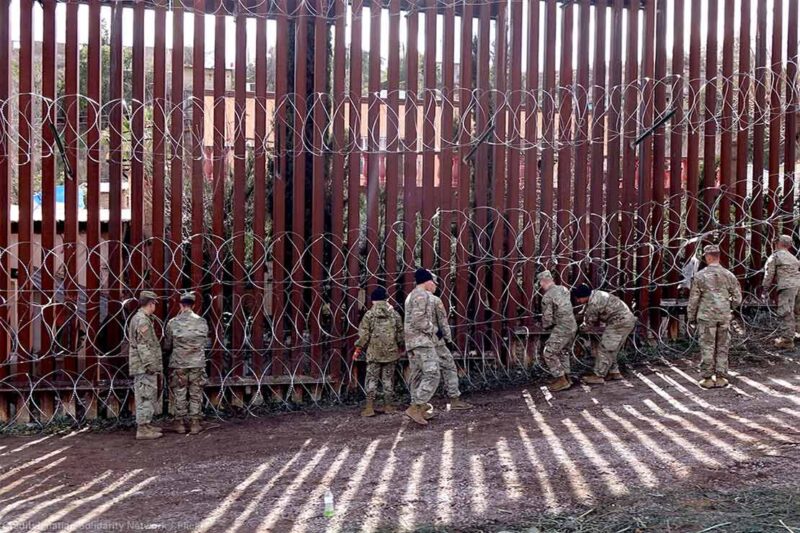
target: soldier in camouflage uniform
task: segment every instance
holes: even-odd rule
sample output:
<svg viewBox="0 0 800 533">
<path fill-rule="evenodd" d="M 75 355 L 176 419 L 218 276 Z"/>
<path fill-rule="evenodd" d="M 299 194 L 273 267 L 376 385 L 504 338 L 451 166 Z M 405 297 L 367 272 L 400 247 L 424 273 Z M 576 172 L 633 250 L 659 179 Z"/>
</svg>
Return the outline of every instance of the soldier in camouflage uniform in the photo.
<svg viewBox="0 0 800 533">
<path fill-rule="evenodd" d="M 182 434 L 186 432 L 185 420 L 188 414 L 190 421 L 190 434 L 198 434 L 202 429 L 201 419 L 204 387 L 207 381 L 205 351 L 208 335 L 208 327 L 205 319 L 193 312 L 195 297 L 191 292 L 180 296 L 180 309 L 178 314 L 169 321 L 165 329 L 164 347 L 165 351 L 172 351 L 169 364 L 170 372 L 170 387 L 174 403 L 174 431 Z"/>
<path fill-rule="evenodd" d="M 692 284 L 687 310 L 687 319 L 690 324 L 696 322 L 701 354 L 701 378 L 700 385 L 705 388 L 724 387 L 728 385 L 728 353 L 730 337 L 730 327 L 732 308 L 738 307 L 742 301 L 742 295 L 739 283 L 733 274 L 719 264 L 720 250 L 717 245 L 707 245 L 704 249 L 705 258 L 708 266 L 697 273 Z"/>
<path fill-rule="evenodd" d="M 765 265 L 764 288 L 768 290 L 774 282 L 778 292 L 778 314 L 780 321 L 779 338 L 775 339 L 775 346 L 778 348 L 793 349 L 795 333 L 800 333 L 800 262 L 791 252 L 793 242 L 791 236 L 783 235 L 775 244 L 776 251 L 769 257 Z"/>
<path fill-rule="evenodd" d="M 139 308 L 128 324 L 127 332 L 129 347 L 129 372 L 133 379 L 134 393 L 136 409 L 137 440 L 148 440 L 160 438 L 162 434 L 160 429 L 151 424 L 158 398 L 158 378 L 162 371 L 162 354 L 160 345 L 155 333 L 152 316 L 156 308 L 157 297 L 153 292 L 143 291 L 139 297 Z"/>
<path fill-rule="evenodd" d="M 594 367 L 594 373 L 583 377 L 582 381 L 587 384 L 602 384 L 607 380 L 612 381 L 622 379 L 618 364 L 618 354 L 634 328 L 636 321 L 635 317 L 627 305 L 620 299 L 614 295 L 601 290 L 593 290 L 585 283 L 573 290 L 573 296 L 578 303 L 585 306 L 583 324 L 582 328 L 601 323 L 605 325 Z"/>
<path fill-rule="evenodd" d="M 432 273 L 425 269 L 418 269 L 414 274 L 416 287 L 407 297 L 405 303 L 404 332 L 406 349 L 411 370 L 410 384 L 411 398 L 411 405 L 404 413 L 419 425 L 428 425 L 425 415 L 428 410 L 428 402 L 437 390 L 441 376 L 438 356 L 436 351 L 437 337 L 434 293 L 437 284 Z"/>
<path fill-rule="evenodd" d="M 434 294 L 435 314 L 437 333 L 436 332 L 437 341 L 435 349 L 438 357 L 440 369 L 444 383 L 445 391 L 450 401 L 450 409 L 455 410 L 463 410 L 472 409 L 472 405 L 460 399 L 459 380 L 457 368 L 451 351 L 457 351 L 457 347 L 453 341 L 446 310 L 440 297 Z"/>
<path fill-rule="evenodd" d="M 544 295 L 542 299 L 542 327 L 546 330 L 550 330 L 550 335 L 545 344 L 543 356 L 547 368 L 555 380 L 548 385 L 549 389 L 553 392 L 569 389 L 572 384 L 569 377 L 570 367 L 571 346 L 575 339 L 577 332 L 577 326 L 570 297 L 570 293 L 567 288 L 555 284 L 552 275 L 549 271 L 543 271 L 536 276 Z"/>
<path fill-rule="evenodd" d="M 382 384 L 384 400 L 383 411 L 388 413 L 396 411 L 394 403 L 394 379 L 396 368 L 396 362 L 399 358 L 401 346 L 403 345 L 403 323 L 399 314 L 387 301 L 387 291 L 382 287 L 378 287 L 371 294 L 372 307 L 366 312 L 359 326 L 359 337 L 355 344 L 355 360 L 364 349 L 367 353 L 366 392 L 367 403 L 360 416 L 370 417 L 375 415 L 375 400 L 379 380 Z"/>
</svg>

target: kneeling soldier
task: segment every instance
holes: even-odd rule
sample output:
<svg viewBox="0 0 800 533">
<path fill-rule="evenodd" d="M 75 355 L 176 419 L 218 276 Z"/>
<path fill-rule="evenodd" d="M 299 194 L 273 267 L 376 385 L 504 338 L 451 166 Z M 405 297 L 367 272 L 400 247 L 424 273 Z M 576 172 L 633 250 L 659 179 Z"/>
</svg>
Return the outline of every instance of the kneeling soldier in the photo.
<svg viewBox="0 0 800 533">
<path fill-rule="evenodd" d="M 594 367 L 594 373 L 583 377 L 582 381 L 587 384 L 602 384 L 606 380 L 622 380 L 618 365 L 618 355 L 626 340 L 633 330 L 636 322 L 635 317 L 626 304 L 621 299 L 610 293 L 600 290 L 593 290 L 585 283 L 573 290 L 574 299 L 581 305 L 585 304 L 583 327 L 604 323 L 605 328 L 600 340 L 600 344 Z"/>
<path fill-rule="evenodd" d="M 687 319 L 690 324 L 696 322 L 701 354 L 701 379 L 700 384 L 703 388 L 724 387 L 728 385 L 728 356 L 732 308 L 738 307 L 743 300 L 739 282 L 731 272 L 720 265 L 720 248 L 716 245 L 707 245 L 704 249 L 705 258 L 708 266 L 696 274 L 692 285 L 687 310 Z"/>
<path fill-rule="evenodd" d="M 400 315 L 387 301 L 387 291 L 382 287 L 378 287 L 371 294 L 372 307 L 366 312 L 359 326 L 359 337 L 355 344 L 356 348 L 354 356 L 355 360 L 363 349 L 367 351 L 366 391 L 367 403 L 361 415 L 365 417 L 375 416 L 375 401 L 379 380 L 382 384 L 384 401 L 383 411 L 388 413 L 396 411 L 396 407 L 394 403 L 394 376 L 400 349 L 403 343 L 403 324 Z"/>
<path fill-rule="evenodd" d="M 198 434 L 202 429 L 201 419 L 202 415 L 203 391 L 207 380 L 205 350 L 208 334 L 208 328 L 206 320 L 192 311 L 195 300 L 194 294 L 189 293 L 181 295 L 179 313 L 169 321 L 165 330 L 164 351 L 172 350 L 169 365 L 171 371 L 170 384 L 174 404 L 174 430 L 182 434 L 186 432 L 185 421 L 187 414 L 190 418 L 190 434 Z"/>
</svg>

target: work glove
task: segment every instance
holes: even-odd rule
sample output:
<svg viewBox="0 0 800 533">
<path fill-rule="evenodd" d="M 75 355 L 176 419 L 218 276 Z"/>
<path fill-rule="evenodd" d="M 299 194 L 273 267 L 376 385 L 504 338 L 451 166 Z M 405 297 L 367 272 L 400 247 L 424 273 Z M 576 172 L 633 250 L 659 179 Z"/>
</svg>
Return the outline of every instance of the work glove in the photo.
<svg viewBox="0 0 800 533">
<path fill-rule="evenodd" d="M 362 350 L 360 347 L 356 347 L 354 351 L 352 356 L 352 360 L 356 362 L 359 358 L 362 352 Z"/>
</svg>

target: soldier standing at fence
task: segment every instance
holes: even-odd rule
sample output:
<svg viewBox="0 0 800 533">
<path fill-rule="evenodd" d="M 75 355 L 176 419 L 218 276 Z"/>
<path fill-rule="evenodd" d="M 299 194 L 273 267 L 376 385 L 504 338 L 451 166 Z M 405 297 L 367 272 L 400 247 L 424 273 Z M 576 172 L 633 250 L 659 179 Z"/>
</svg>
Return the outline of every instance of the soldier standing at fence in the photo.
<svg viewBox="0 0 800 533">
<path fill-rule="evenodd" d="M 555 379 L 547 387 L 553 392 L 565 390 L 571 387 L 570 372 L 570 364 L 571 346 L 575 339 L 577 332 L 577 326 L 570 298 L 570 293 L 567 288 L 555 284 L 552 275 L 548 270 L 538 273 L 537 279 L 544 295 L 542 299 L 542 325 L 545 330 L 550 330 L 550 335 L 545 344 L 543 358 L 548 370 Z"/>
<path fill-rule="evenodd" d="M 582 381 L 587 384 L 602 384 L 607 380 L 611 381 L 623 379 L 618 364 L 618 354 L 634 328 L 636 321 L 635 317 L 625 302 L 614 295 L 601 290 L 592 290 L 587 284 L 582 284 L 572 291 L 573 296 L 578 303 L 585 306 L 583 324 L 582 329 L 588 326 L 603 323 L 605 328 L 601 337 L 593 373 L 583 377 Z"/>
<path fill-rule="evenodd" d="M 720 265 L 720 248 L 716 245 L 707 245 L 704 249 L 704 255 L 708 266 L 697 273 L 692 284 L 687 310 L 687 319 L 689 323 L 696 323 L 701 353 L 701 378 L 700 385 L 704 388 L 721 388 L 728 385 L 728 356 L 732 308 L 738 307 L 742 301 L 742 294 L 738 281 L 732 273 Z"/>
<path fill-rule="evenodd" d="M 174 431 L 182 434 L 186 432 L 185 420 L 188 414 L 190 421 L 190 434 L 198 434 L 202 429 L 201 419 L 202 415 L 203 391 L 207 380 L 205 351 L 208 335 L 208 327 L 205 319 L 193 312 L 195 297 L 191 292 L 181 295 L 179 313 L 169 321 L 165 330 L 164 349 L 172 352 L 169 363 L 170 373 L 170 388 L 174 404 Z"/>
<path fill-rule="evenodd" d="M 449 399 L 450 409 L 455 410 L 463 410 L 472 409 L 472 405 L 460 399 L 459 381 L 457 369 L 452 352 L 457 351 L 457 347 L 453 341 L 447 314 L 443 302 L 440 297 L 434 294 L 436 326 L 437 330 L 436 335 L 437 339 L 436 350 L 446 393 Z"/>
<path fill-rule="evenodd" d="M 425 414 L 428 409 L 428 402 L 437 390 L 440 379 L 440 369 L 436 346 L 437 342 L 434 292 L 437 284 L 432 273 L 425 269 L 418 269 L 414 274 L 416 286 L 406 298 L 404 324 L 405 344 L 411 370 L 410 384 L 411 398 L 411 405 L 405 412 L 413 421 L 421 425 L 427 425 Z"/>
<path fill-rule="evenodd" d="M 359 337 L 355 344 L 354 360 L 358 358 L 363 349 L 367 351 L 366 392 L 366 405 L 360 416 L 371 417 L 375 415 L 375 401 L 377 392 L 378 382 L 382 383 L 384 400 L 383 411 L 389 413 L 396 411 L 394 400 L 394 380 L 396 365 L 403 342 L 403 322 L 399 314 L 387 301 L 387 291 L 382 287 L 378 287 L 371 294 L 372 307 L 366 312 L 359 326 Z"/>
<path fill-rule="evenodd" d="M 162 437 L 161 429 L 151 425 L 158 396 L 158 378 L 162 371 L 162 352 L 154 329 L 152 316 L 156 308 L 157 295 L 152 292 L 144 290 L 139 297 L 139 309 L 129 323 L 127 333 L 129 345 L 129 373 L 133 378 L 134 393 L 136 409 L 137 440 L 150 440 Z"/>
<path fill-rule="evenodd" d="M 795 333 L 800 333 L 800 261 L 790 252 L 793 243 L 791 236 L 782 235 L 775 244 L 776 251 L 766 261 L 763 287 L 768 290 L 774 281 L 778 292 L 778 316 L 780 320 L 779 337 L 774 341 L 776 348 L 793 349 Z"/>
</svg>

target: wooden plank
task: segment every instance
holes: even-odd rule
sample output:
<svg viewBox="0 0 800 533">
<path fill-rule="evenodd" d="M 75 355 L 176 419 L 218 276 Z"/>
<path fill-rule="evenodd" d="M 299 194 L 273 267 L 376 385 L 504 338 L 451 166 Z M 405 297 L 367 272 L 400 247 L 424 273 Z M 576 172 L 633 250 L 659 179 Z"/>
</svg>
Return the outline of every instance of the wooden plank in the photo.
<svg viewBox="0 0 800 533">
<path fill-rule="evenodd" d="M 232 274 L 233 278 L 232 343 L 230 348 L 233 376 L 242 376 L 245 372 L 245 356 L 249 349 L 245 342 L 245 323 L 247 319 L 244 307 L 245 287 L 249 280 L 249 273 L 245 272 L 245 251 L 246 211 L 247 169 L 248 153 L 246 143 L 246 134 L 248 130 L 247 99 L 247 21 L 245 8 L 238 4 L 235 19 L 235 33 L 234 112 L 235 121 L 234 132 L 234 168 L 233 191 L 233 263 Z"/>
<path fill-rule="evenodd" d="M 214 18 L 214 48 L 213 57 L 214 61 L 213 82 L 213 129 L 212 140 L 213 144 L 212 185 L 211 197 L 213 201 L 211 224 L 211 245 L 219 250 L 227 240 L 224 221 L 227 215 L 225 208 L 225 194 L 228 171 L 228 163 L 226 131 L 227 83 L 226 52 L 226 16 L 219 11 Z M 223 314 L 226 310 L 224 305 L 223 288 L 225 273 L 218 258 L 212 257 L 203 270 L 210 269 L 212 279 L 216 281 L 211 287 L 211 311 L 210 316 L 212 336 L 211 358 L 212 362 L 210 375 L 212 379 L 224 374 L 229 370 L 225 367 L 226 359 L 225 353 L 228 349 L 223 320 Z M 193 231 L 197 236 L 206 234 L 206 227 Z M 220 250 L 220 252 L 229 253 L 229 250 Z"/>
<path fill-rule="evenodd" d="M 252 371 L 260 375 L 263 371 L 265 362 L 264 349 L 265 319 L 264 315 L 265 275 L 267 268 L 266 240 L 267 190 L 267 88 L 267 15 L 268 5 L 265 1 L 256 7 L 256 44 L 255 71 L 254 143 L 253 228 L 254 241 L 253 252 L 253 282 L 256 289 L 251 311 L 253 323 L 251 343 L 253 348 L 252 361 Z"/>
<path fill-rule="evenodd" d="M 310 326 L 311 334 L 311 353 L 312 361 L 311 376 L 316 377 L 322 376 L 322 340 L 321 331 L 323 326 L 317 317 L 321 316 L 323 288 L 323 268 L 324 254 L 323 245 L 326 185 L 325 169 L 326 161 L 323 133 L 329 129 L 323 106 L 316 102 L 313 113 L 313 127 L 312 146 L 313 150 L 311 231 L 312 237 L 311 256 L 312 264 L 311 268 L 312 286 L 314 296 L 311 306 L 311 314 L 315 319 Z M 314 17 L 314 94 L 323 95 L 326 90 L 327 44 L 328 32 L 326 18 L 319 14 Z"/>
<path fill-rule="evenodd" d="M 596 7 L 594 11 L 595 15 L 595 29 L 592 100 L 593 108 L 591 126 L 591 164 L 588 181 L 590 190 L 590 211 L 589 230 L 591 247 L 592 267 L 590 282 L 593 287 L 600 286 L 601 261 L 603 257 L 603 248 L 600 244 L 604 218 L 604 185 L 607 181 L 605 169 L 606 165 L 606 130 L 608 89 L 606 85 L 607 65 L 606 55 L 607 11 L 605 7 Z"/>
<path fill-rule="evenodd" d="M 333 95 L 333 143 L 331 191 L 331 233 L 330 237 L 333 251 L 330 271 L 332 279 L 344 279 L 344 201 L 345 152 L 346 146 L 344 116 L 344 109 L 347 96 L 345 92 L 345 61 L 346 57 L 345 40 L 345 15 L 348 8 L 345 0 L 334 0 L 334 33 Z M 333 379 L 340 380 L 342 373 L 342 363 L 346 361 L 346 347 L 342 339 L 347 327 L 347 317 L 343 307 L 345 292 L 341 283 L 334 283 L 331 293 L 333 317 L 332 332 L 334 339 L 331 369 Z M 391 50 L 390 52 L 390 78 L 391 76 Z M 391 271 L 396 271 L 396 263 Z"/>
<path fill-rule="evenodd" d="M 455 254 L 456 272 L 455 303 L 456 316 L 454 337 L 457 344 L 466 349 L 469 325 L 467 318 L 469 302 L 469 280 L 468 259 L 472 236 L 468 228 L 470 224 L 469 212 L 472 168 L 467 156 L 472 149 L 470 145 L 473 116 L 472 104 L 473 100 L 472 84 L 473 62 L 472 42 L 473 30 L 473 5 L 465 0 L 460 21 L 460 74 L 458 84 L 459 127 L 458 136 L 459 151 L 457 197 L 456 235 L 460 237 L 457 241 Z"/>
<path fill-rule="evenodd" d="M 90 102 L 86 110 L 87 126 L 86 141 L 88 145 L 86 162 L 87 176 L 87 194 L 86 201 L 87 217 L 86 238 L 88 258 L 88 268 L 86 272 L 86 282 L 87 296 L 86 317 L 88 324 L 86 348 L 88 378 L 93 381 L 99 380 L 100 368 L 96 366 L 100 361 L 97 356 L 101 355 L 94 341 L 98 336 L 100 328 L 100 290 L 101 260 L 100 179 L 101 137 L 99 117 L 102 102 L 101 85 L 101 57 L 102 53 L 101 32 L 101 0 L 91 0 L 89 7 L 89 34 L 87 56 L 87 71 L 86 75 L 87 93 Z"/>
<path fill-rule="evenodd" d="M 274 155 L 276 162 L 273 182 L 272 225 L 273 255 L 272 260 L 273 267 L 272 318 L 273 322 L 272 359 L 271 374 L 275 376 L 284 374 L 286 353 L 285 332 L 285 293 L 288 275 L 286 263 L 286 185 L 288 152 L 287 113 L 285 98 L 288 92 L 288 54 L 277 54 L 275 62 L 275 98 L 276 102 L 275 125 L 275 144 Z M 288 46 L 288 20 L 284 14 L 287 7 L 286 0 L 277 0 L 279 12 L 276 22 L 276 50 L 286 50 Z"/>
<path fill-rule="evenodd" d="M 64 251 L 65 273 L 64 286 L 66 307 L 72 309 L 77 305 L 77 274 L 79 267 L 77 263 L 78 231 L 78 202 L 79 186 L 78 165 L 78 134 L 80 130 L 79 102 L 75 97 L 79 91 L 78 5 L 74 0 L 66 5 L 67 20 L 74 22 L 66 24 L 66 37 L 63 80 L 65 95 L 63 99 L 66 109 L 65 116 L 66 122 L 62 131 L 68 163 L 75 173 L 73 177 L 65 177 Z M 69 352 L 64 361 L 64 369 L 68 372 L 73 373 L 78 371 L 77 345 L 74 341 L 61 348 Z"/>
<path fill-rule="evenodd" d="M 504 307 L 507 303 L 507 286 L 504 275 L 507 264 L 504 258 L 504 243 L 506 203 L 505 193 L 507 177 L 506 168 L 506 150 L 503 142 L 497 142 L 493 148 L 492 174 L 491 178 L 492 188 L 492 198 L 491 202 L 493 217 L 492 239 L 491 286 L 491 321 L 488 326 L 492 329 L 494 346 L 499 346 L 505 316 Z M 495 65 L 494 109 L 495 127 L 494 135 L 489 137 L 502 141 L 506 139 L 506 117 L 507 109 L 502 99 L 507 92 L 506 74 L 507 70 L 506 37 L 508 33 L 506 21 L 506 4 L 497 4 L 494 47 Z"/>
<path fill-rule="evenodd" d="M 10 153 L 8 123 L 10 116 L 8 106 L 0 106 L 0 249 L 7 249 L 10 242 L 11 198 L 9 157 Z M 0 101 L 7 101 L 10 94 L 10 38 L 9 31 L 10 27 L 9 2 L 0 2 Z M 0 328 L 0 379 L 9 376 L 10 368 L 7 362 L 10 358 L 11 336 L 6 328 Z M 10 276 L 2 275 L 0 279 L 0 295 L 5 302 L 11 299 L 11 285 Z M 0 397 L 0 420 L 8 421 L 8 405 L 5 398 Z M 0 271 L 8 272 L 10 263 L 9 254 L 0 254 Z M 4 304 L 0 309 L 0 320 L 4 321 L 8 320 L 8 308 Z"/>
<path fill-rule="evenodd" d="M 56 161 L 59 156 L 55 146 L 55 137 L 52 131 L 56 118 L 49 101 L 56 99 L 56 0 L 46 0 L 42 3 L 43 13 L 43 35 L 41 61 L 42 69 L 42 96 L 46 99 L 42 105 L 43 122 L 41 131 L 43 147 L 41 162 L 42 217 L 40 227 L 41 242 L 44 259 L 40 270 L 41 282 L 40 304 L 49 303 L 50 296 L 54 293 L 55 285 L 54 276 L 55 268 L 56 210 L 55 188 L 56 178 Z M 46 376 L 55 370 L 54 343 L 55 338 L 50 333 L 55 317 L 53 306 L 48 306 L 43 309 L 43 319 L 39 330 L 40 340 L 40 354 L 43 358 L 39 365 L 39 376 Z M 0 351 L 3 346 L 0 342 Z"/>
<path fill-rule="evenodd" d="M 147 252 L 140 247 L 144 240 L 145 213 L 144 194 L 144 116 L 145 88 L 145 43 L 144 38 L 145 16 L 144 1 L 139 1 L 135 4 L 134 11 L 133 44 L 132 59 L 132 75 L 131 80 L 133 102 L 131 112 L 131 140 L 133 144 L 131 152 L 131 180 L 130 184 L 131 198 L 130 244 L 132 253 L 128 275 L 128 285 L 131 289 L 140 287 L 140 283 L 145 284 L 144 269 L 144 254 Z"/>
<path fill-rule="evenodd" d="M 573 23 L 574 3 L 562 8 L 561 15 L 562 28 L 561 33 L 559 80 L 559 87 L 557 91 L 558 104 L 558 169 L 557 173 L 558 191 L 556 206 L 557 210 L 556 219 L 557 225 L 555 238 L 557 243 L 555 249 L 558 259 L 558 274 L 562 284 L 572 283 L 573 275 L 567 269 L 569 251 L 572 246 L 573 233 L 576 228 L 571 227 L 570 220 L 573 207 L 572 198 L 572 162 L 573 150 L 572 146 L 573 130 L 573 101 L 571 88 L 573 84 Z"/>
<path fill-rule="evenodd" d="M 539 178 L 538 124 L 539 116 L 539 45 L 540 35 L 539 28 L 540 0 L 528 0 L 528 8 L 527 29 L 528 33 L 527 54 L 525 116 L 525 180 L 523 186 L 525 219 L 522 247 L 525 260 L 523 282 L 523 293 L 529 296 L 524 308 L 533 309 L 532 295 L 536 294 L 535 267 L 533 259 L 535 251 L 537 225 L 539 221 L 537 205 Z M 525 327 L 532 325 L 532 313 L 526 313 Z"/>
<path fill-rule="evenodd" d="M 753 204 L 751 210 L 751 216 L 758 221 L 763 221 L 765 217 L 764 201 L 769 192 L 764 190 L 764 175 L 765 163 L 764 156 L 765 134 L 765 118 L 767 114 L 767 100 L 766 89 L 767 75 L 766 54 L 767 32 L 767 9 L 766 2 L 757 2 L 757 14 L 755 56 L 755 84 L 754 107 L 753 144 Z M 763 264 L 764 244 L 763 236 L 766 231 L 766 224 L 760 223 L 755 228 L 751 241 L 752 266 L 760 270 Z"/>
<path fill-rule="evenodd" d="M 434 266 L 433 232 L 431 230 L 433 214 L 435 209 L 434 177 L 436 164 L 435 141 L 436 133 L 435 120 L 437 104 L 435 92 L 437 85 L 436 77 L 437 63 L 436 53 L 437 45 L 437 18 L 435 8 L 437 0 L 427 0 L 425 13 L 424 38 L 425 45 L 424 64 L 424 94 L 423 124 L 422 133 L 423 137 L 422 176 L 422 262 L 421 266 L 430 269 Z"/>
<path fill-rule="evenodd" d="M 107 327 L 108 347 L 114 353 L 119 353 L 124 336 L 123 295 L 123 271 L 122 252 L 123 248 L 122 207 L 123 155 L 122 147 L 123 95 L 123 43 L 122 39 L 123 7 L 116 3 L 112 9 L 109 80 L 109 98 L 114 102 L 109 111 L 109 158 L 108 167 L 110 187 L 109 195 L 108 254 L 109 274 L 108 309 L 110 321 Z M 128 362 L 122 357 L 111 360 L 114 364 L 124 365 Z"/>
<path fill-rule="evenodd" d="M 722 101 L 720 171 L 720 185 L 721 191 L 719 220 L 722 227 L 728 227 L 731 222 L 731 197 L 735 189 L 735 181 L 733 161 L 733 132 L 734 92 L 734 42 L 735 38 L 734 19 L 735 0 L 725 0 L 722 63 Z M 730 251 L 731 237 L 726 231 L 722 236 L 721 247 L 723 264 L 730 267 L 732 263 Z"/>
<path fill-rule="evenodd" d="M 632 0 L 627 12 L 627 39 L 626 46 L 627 56 L 625 65 L 626 75 L 626 84 L 624 108 L 624 129 L 622 137 L 622 146 L 623 166 L 622 187 L 623 195 L 621 223 L 623 247 L 621 261 L 625 291 L 624 296 L 626 302 L 630 305 L 635 291 L 628 289 L 633 287 L 632 279 L 634 272 L 633 252 L 632 247 L 634 240 L 633 232 L 634 228 L 633 215 L 635 211 L 636 195 L 637 154 L 632 144 L 637 135 L 637 119 L 636 115 L 639 101 L 638 84 L 639 73 L 638 64 L 639 30 L 639 0 Z"/>
<path fill-rule="evenodd" d="M 678 253 L 680 249 L 680 227 L 682 211 L 683 184 L 682 183 L 685 106 L 684 90 L 687 86 L 685 79 L 685 68 L 684 45 L 685 27 L 683 23 L 685 11 L 685 0 L 674 0 L 674 25 L 672 59 L 672 93 L 671 105 L 676 110 L 670 126 L 670 170 L 668 234 L 670 243 L 669 254 L 674 260 L 669 269 L 667 280 L 669 284 L 665 291 L 667 296 L 673 298 L 677 295 L 677 284 L 680 275 Z"/>
<path fill-rule="evenodd" d="M 739 118 L 739 124 L 736 142 L 736 202 L 734 206 L 734 220 L 741 220 L 749 214 L 745 212 L 744 200 L 748 193 L 748 184 L 749 174 L 748 170 L 749 148 L 749 133 L 752 121 L 750 116 L 751 82 L 750 76 L 740 76 L 738 88 L 738 103 L 737 114 Z M 751 72 L 751 0 L 741 0 L 741 11 L 739 35 L 739 43 L 746 43 L 746 46 L 740 46 L 738 62 L 738 72 Z M 745 226 L 737 224 L 734 252 L 734 272 L 740 280 L 746 272 L 746 261 L 748 249 L 747 234 Z M 754 166 L 754 176 L 759 175 Z M 749 287 L 748 280 L 745 288 Z"/>
<path fill-rule="evenodd" d="M 33 251 L 33 161 L 34 155 L 32 126 L 34 119 L 32 112 L 33 74 L 33 0 L 20 0 L 19 9 L 19 21 L 20 39 L 18 57 L 18 140 L 17 174 L 18 178 L 18 211 L 17 282 L 16 304 L 17 308 L 16 339 L 16 349 L 17 361 L 16 368 L 17 380 L 27 381 L 33 369 L 31 362 L 34 357 L 33 350 L 33 330 L 32 323 L 35 317 L 32 305 L 32 296 L 34 287 L 33 274 L 34 265 L 32 259 Z"/>
<path fill-rule="evenodd" d="M 590 178 L 589 155 L 589 123 L 590 115 L 588 107 L 589 75 L 590 5 L 590 0 L 581 0 L 578 9 L 577 27 L 578 33 L 577 62 L 577 83 L 575 93 L 575 107 L 578 114 L 575 118 L 575 131 L 574 138 L 576 143 L 575 154 L 573 211 L 575 224 L 572 251 L 572 260 L 581 262 L 588 254 L 589 240 L 588 242 L 587 209 Z M 588 282 L 587 274 L 580 264 L 576 270 L 575 282 Z"/>
</svg>

